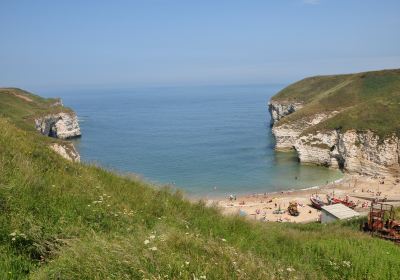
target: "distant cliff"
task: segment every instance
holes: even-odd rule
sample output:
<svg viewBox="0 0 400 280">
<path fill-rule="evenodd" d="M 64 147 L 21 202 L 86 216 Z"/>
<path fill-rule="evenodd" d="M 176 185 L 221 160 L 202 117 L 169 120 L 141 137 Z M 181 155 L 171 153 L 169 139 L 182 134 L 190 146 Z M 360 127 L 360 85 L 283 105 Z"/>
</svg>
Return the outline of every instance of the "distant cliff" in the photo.
<svg viewBox="0 0 400 280">
<path fill-rule="evenodd" d="M 272 98 L 269 103 L 269 109 L 271 116 L 272 131 L 275 137 L 277 150 L 295 149 L 301 163 L 309 163 L 338 168 L 350 173 L 374 175 L 400 175 L 400 70 L 385 70 L 347 75 L 325 76 L 308 78 L 287 87 Z"/>
<path fill-rule="evenodd" d="M 18 126 L 23 129 L 30 130 L 35 129 L 44 135 L 55 139 L 48 141 L 48 147 L 70 161 L 80 161 L 79 154 L 72 143 L 64 140 L 76 137 L 81 136 L 81 133 L 77 116 L 71 109 L 63 106 L 61 99 L 55 98 L 50 98 L 46 99 L 23 90 L 16 88 L 0 88 L 0 115 L 9 119 Z"/>
<path fill-rule="evenodd" d="M 58 113 L 50 114 L 34 118 L 35 122 L 36 129 L 44 135 L 52 137 L 63 139 L 67 139 L 75 137 L 81 136 L 80 128 L 79 126 L 78 119 L 75 113 L 71 112 L 62 112 Z"/>
</svg>

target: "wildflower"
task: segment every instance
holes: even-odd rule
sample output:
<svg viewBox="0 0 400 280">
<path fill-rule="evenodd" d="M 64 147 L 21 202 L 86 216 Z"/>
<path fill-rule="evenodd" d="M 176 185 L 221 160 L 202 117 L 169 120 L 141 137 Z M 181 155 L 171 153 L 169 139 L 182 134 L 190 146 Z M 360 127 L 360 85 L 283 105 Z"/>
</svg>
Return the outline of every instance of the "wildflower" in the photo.
<svg viewBox="0 0 400 280">
<path fill-rule="evenodd" d="M 221 240 L 224 242 L 226 242 L 226 239 L 222 238 Z"/>
<path fill-rule="evenodd" d="M 329 261 L 329 264 L 332 266 L 336 266 L 336 263 L 331 261 Z"/>
<path fill-rule="evenodd" d="M 189 235 L 189 233 L 187 232 L 184 234 Z"/>
<path fill-rule="evenodd" d="M 292 272 L 296 270 L 295 269 L 291 267 L 289 267 L 286 269 L 288 272 Z"/>
<path fill-rule="evenodd" d="M 189 261 L 185 261 L 185 264 L 188 265 L 191 263 Z"/>
<path fill-rule="evenodd" d="M 17 234 L 15 231 L 11 233 L 10 236 L 16 236 Z"/>
<path fill-rule="evenodd" d="M 152 247 L 148 249 L 152 250 L 150 251 L 157 251 L 157 247 Z"/>
<path fill-rule="evenodd" d="M 145 240 L 144 243 L 146 245 L 150 243 L 150 241 L 149 240 Z"/>
<path fill-rule="evenodd" d="M 149 238 L 151 239 L 155 239 L 155 235 L 150 235 Z"/>
<path fill-rule="evenodd" d="M 343 261 L 343 266 L 350 267 L 351 266 L 351 262 L 349 261 Z"/>
<path fill-rule="evenodd" d="M 203 276 L 200 276 L 200 279 L 207 279 L 205 275 L 201 275 Z"/>
</svg>

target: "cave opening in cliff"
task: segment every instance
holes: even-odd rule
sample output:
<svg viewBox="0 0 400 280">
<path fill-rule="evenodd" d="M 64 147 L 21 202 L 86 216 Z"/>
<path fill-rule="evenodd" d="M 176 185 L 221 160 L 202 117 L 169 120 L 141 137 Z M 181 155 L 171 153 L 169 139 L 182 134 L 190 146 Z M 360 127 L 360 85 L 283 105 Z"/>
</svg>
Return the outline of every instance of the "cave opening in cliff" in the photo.
<svg viewBox="0 0 400 280">
<path fill-rule="evenodd" d="M 48 136 L 50 137 L 57 138 L 57 131 L 55 125 L 55 123 L 52 123 L 50 127 Z"/>
<path fill-rule="evenodd" d="M 342 158 L 337 158 L 338 166 L 339 169 L 343 171 L 345 163 L 345 160 Z"/>
</svg>

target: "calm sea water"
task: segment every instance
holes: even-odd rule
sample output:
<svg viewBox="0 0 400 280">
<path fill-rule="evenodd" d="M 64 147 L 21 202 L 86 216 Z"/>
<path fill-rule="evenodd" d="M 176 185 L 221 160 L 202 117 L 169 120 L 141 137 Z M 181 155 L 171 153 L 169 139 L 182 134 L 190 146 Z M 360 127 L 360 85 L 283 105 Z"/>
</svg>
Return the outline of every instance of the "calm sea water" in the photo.
<svg viewBox="0 0 400 280">
<path fill-rule="evenodd" d="M 274 141 L 269 127 L 270 119 L 266 104 L 270 97 L 282 87 L 275 86 L 206 86 L 202 87 L 155 88 L 124 90 L 78 90 L 48 93 L 62 97 L 65 105 L 73 108 L 79 116 L 83 136 L 76 143 L 84 162 L 94 162 L 108 168 L 139 174 L 149 181 L 159 184 L 173 184 L 193 196 L 219 196 L 231 193 L 254 193 L 303 188 L 317 185 L 340 178 L 340 172 L 318 167 L 299 165 L 294 153 L 279 153 L 274 151 Z"/>
</svg>

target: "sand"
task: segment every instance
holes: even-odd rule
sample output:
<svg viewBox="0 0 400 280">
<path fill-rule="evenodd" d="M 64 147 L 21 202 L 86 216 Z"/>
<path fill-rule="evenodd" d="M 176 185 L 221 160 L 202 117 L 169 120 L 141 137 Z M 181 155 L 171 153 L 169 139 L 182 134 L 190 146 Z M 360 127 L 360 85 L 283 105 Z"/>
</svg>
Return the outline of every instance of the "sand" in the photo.
<svg viewBox="0 0 400 280">
<path fill-rule="evenodd" d="M 400 178 L 390 177 L 374 177 L 358 175 L 345 175 L 343 179 L 330 183 L 326 185 L 303 190 L 293 191 L 285 191 L 277 193 L 254 194 L 250 195 L 240 196 L 232 200 L 228 197 L 224 199 L 207 200 L 208 205 L 215 205 L 220 208 L 223 214 L 230 215 L 240 215 L 253 220 L 283 222 L 306 223 L 318 221 L 320 217 L 320 211 L 310 206 L 310 196 L 317 193 L 326 203 L 326 194 L 334 195 L 337 198 L 344 199 L 347 194 L 348 198 L 358 204 L 355 210 L 363 215 L 367 214 L 372 201 L 375 198 L 381 199 L 386 198 L 388 203 L 396 205 L 400 205 Z M 299 216 L 293 217 L 287 212 L 280 214 L 273 214 L 274 210 L 287 210 L 290 201 L 294 201 L 298 203 Z"/>
</svg>

